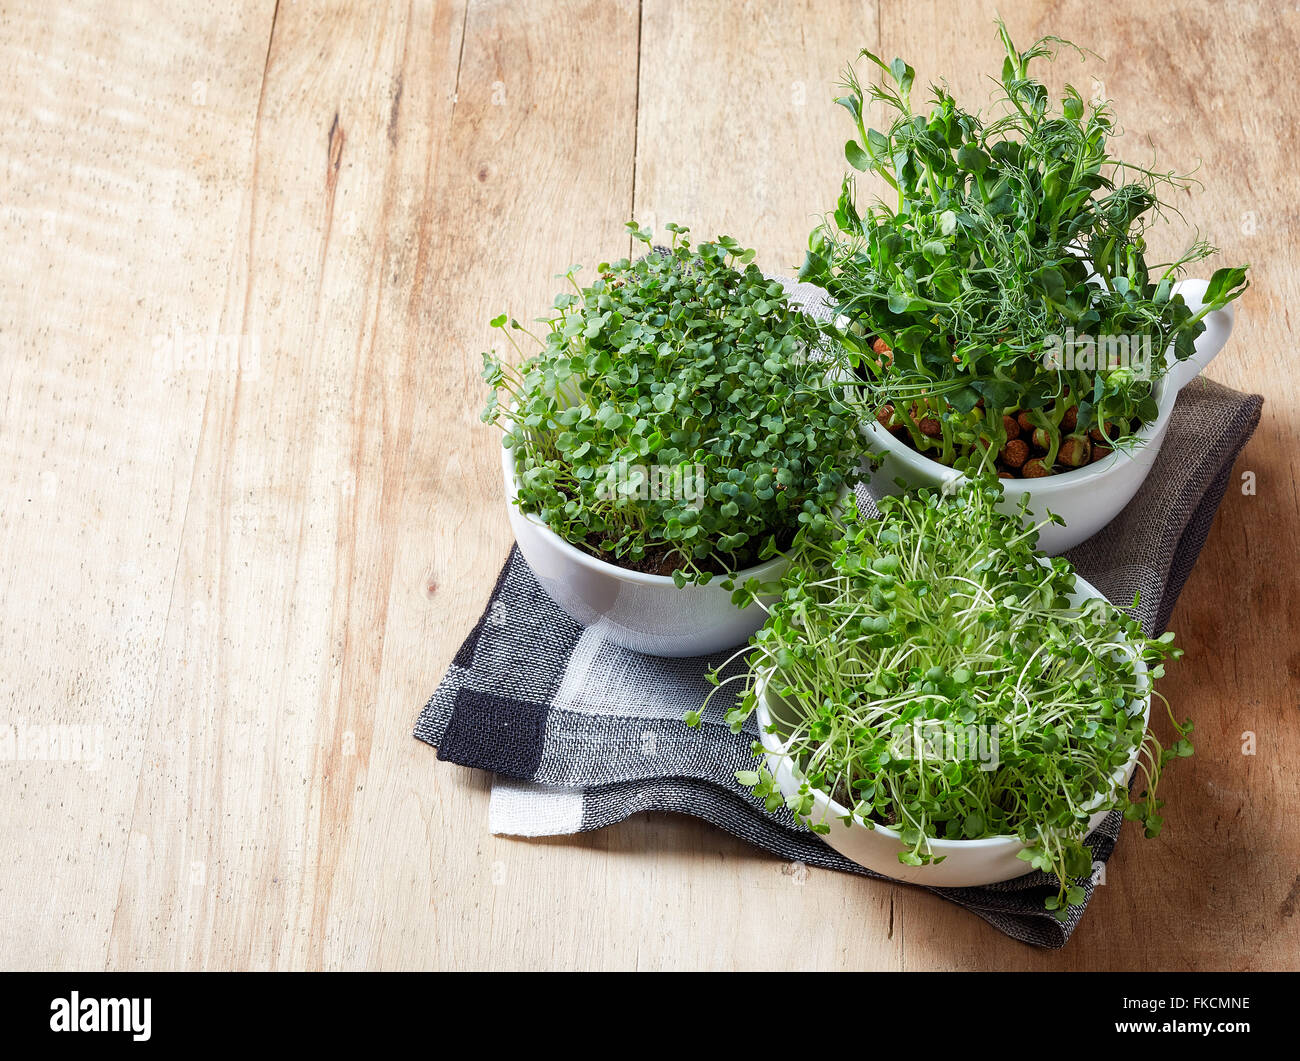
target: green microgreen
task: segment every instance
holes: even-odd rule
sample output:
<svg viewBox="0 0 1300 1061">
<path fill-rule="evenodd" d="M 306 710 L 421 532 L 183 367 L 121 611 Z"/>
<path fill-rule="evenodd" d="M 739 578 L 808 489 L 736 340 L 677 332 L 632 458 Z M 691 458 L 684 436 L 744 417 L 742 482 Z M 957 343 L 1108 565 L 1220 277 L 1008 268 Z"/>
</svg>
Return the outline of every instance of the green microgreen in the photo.
<svg viewBox="0 0 1300 1061">
<path fill-rule="evenodd" d="M 1006 55 L 989 115 L 964 109 L 944 86 L 933 86 L 928 114 L 913 109 L 914 70 L 900 58 L 888 63 L 865 49 L 859 55 L 884 70 L 880 83 L 865 87 L 850 65 L 838 103 L 850 113 L 858 136 L 846 144 L 846 159 L 854 169 L 874 174 L 898 194 L 891 204 L 878 200 L 859 213 L 852 176 L 845 178 L 837 207 L 812 234 L 801 277 L 824 286 L 837 304 L 846 328 L 844 342 L 860 356 L 870 412 L 930 458 L 968 472 L 990 472 L 1017 432 L 1002 416 L 1027 415 L 1043 474 L 1087 463 L 1091 444 L 1133 445 L 1136 433 L 1158 415 L 1153 386 L 1166 370 L 1165 351 L 1180 361 L 1191 355 L 1206 312 L 1226 305 L 1246 289 L 1246 267 L 1220 268 L 1211 276 L 1204 309 L 1194 312 L 1172 288 L 1185 267 L 1215 252 L 1199 238 L 1173 262 L 1148 263 L 1145 233 L 1150 222 L 1172 211 L 1160 194 L 1188 189 L 1189 178 L 1121 160 L 1110 153 L 1116 126 L 1109 101 L 1087 100 L 1069 85 L 1055 107 L 1047 88 L 1027 72 L 1034 60 L 1055 58 L 1054 46 L 1071 44 L 1048 37 L 1019 52 L 999 20 Z M 868 128 L 865 115 L 874 101 L 894 116 L 887 130 Z M 1002 472 L 1018 474 L 1025 457 L 1019 454 Z M 1077 339 L 1079 357 L 1061 356 Z"/>
<path fill-rule="evenodd" d="M 773 726 L 803 781 L 786 801 L 799 819 L 817 832 L 829 831 L 827 820 L 814 820 L 813 790 L 829 794 L 848 811 L 844 821 L 898 830 L 905 845 L 899 862 L 916 866 L 934 861 L 930 842 L 1014 835 L 1027 845 L 1020 858 L 1057 878 L 1059 889 L 1046 903 L 1063 920 L 1093 866 L 1085 840 L 1091 815 L 1100 810 L 1121 810 L 1154 837 L 1162 823 L 1156 791 L 1162 767 L 1172 758 L 1191 754 L 1191 722 L 1172 722 L 1177 741 L 1165 749 L 1147 729 L 1146 708 L 1165 658 L 1179 656 L 1171 633 L 1148 639 L 1134 620 L 1103 599 L 1075 600 L 1076 573 L 1065 558 L 1046 559 L 1032 548 L 1037 528 L 1024 526 L 1025 505 L 1017 517 L 996 511 L 1003 494 L 996 481 L 972 484 L 950 495 L 926 490 L 880 500 L 880 519 L 862 519 L 850 497 L 832 533 L 801 535 L 765 625 L 751 640 L 749 670 L 717 683 L 746 682 L 726 720 L 736 732 L 755 708 L 765 679 Z M 772 806 L 782 801 L 766 765 L 739 778 Z M 1138 748 L 1137 800 L 1116 778 Z"/>
<path fill-rule="evenodd" d="M 790 307 L 781 284 L 762 275 L 749 251 L 727 236 L 691 247 L 685 228 L 669 224 L 673 244 L 638 259 L 600 264 L 595 282 L 579 287 L 574 269 L 565 274 L 572 290 L 558 296 L 538 335 L 504 315 L 493 321 L 523 358 L 515 334 L 532 335 L 540 348 L 516 367 L 491 352 L 484 354 L 484 375 L 494 392 L 482 418 L 504 428 L 503 444 L 514 450 L 519 482 L 518 503 L 570 543 L 622 566 L 672 575 L 679 585 L 733 573 L 775 556 L 803 526 L 820 528 L 865 451 L 854 411 L 843 400 L 844 353 L 831 328 Z M 632 236 L 650 249 L 651 233 L 629 223 Z"/>
</svg>

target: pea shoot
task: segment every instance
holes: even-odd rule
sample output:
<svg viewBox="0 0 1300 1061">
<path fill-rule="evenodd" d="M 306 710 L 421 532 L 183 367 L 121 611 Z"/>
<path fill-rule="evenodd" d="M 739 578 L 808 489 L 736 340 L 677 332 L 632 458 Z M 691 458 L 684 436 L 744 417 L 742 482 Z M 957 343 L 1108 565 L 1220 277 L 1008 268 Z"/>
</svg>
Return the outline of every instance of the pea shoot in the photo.
<svg viewBox="0 0 1300 1061">
<path fill-rule="evenodd" d="M 997 511 L 1001 487 L 986 480 L 948 496 L 928 490 L 880 500 L 880 519 L 862 519 L 850 496 L 832 533 L 801 534 L 765 626 L 751 640 L 749 670 L 717 683 L 746 683 L 727 719 L 736 733 L 756 706 L 760 679 L 766 676 L 769 704 L 780 703 L 779 736 L 804 779 L 800 791 L 786 801 L 800 819 L 817 833 L 829 831 L 826 820 L 814 820 L 813 790 L 823 791 L 850 811 L 844 822 L 898 829 L 905 845 L 899 862 L 916 866 L 934 861 L 930 841 L 1016 835 L 1026 847 L 1020 858 L 1057 878 L 1060 888 L 1045 904 L 1060 917 L 1084 895 L 1078 880 L 1091 873 L 1091 856 L 1084 842 L 1092 813 L 1118 809 L 1155 837 L 1162 826 L 1157 786 L 1167 761 L 1192 754 L 1190 720 L 1180 724 L 1169 714 L 1177 740 L 1167 749 L 1147 730 L 1146 697 L 1165 700 L 1150 684 L 1164 673 L 1162 660 L 1181 655 L 1170 632 L 1152 640 L 1125 614 L 1101 598 L 1072 604 L 1075 574 L 1065 558 L 1046 560 L 1031 547 L 1038 529 Z M 774 808 L 783 801 L 766 766 L 737 774 Z M 939 739 L 978 733 L 992 738 L 996 756 L 966 754 L 973 746 Z M 1137 800 L 1116 778 L 1138 748 Z"/>
<path fill-rule="evenodd" d="M 844 342 L 860 357 L 866 412 L 927 457 L 969 473 L 1032 478 L 1078 467 L 1135 442 L 1135 434 L 1158 415 L 1153 385 L 1165 373 L 1165 350 L 1181 361 L 1191 355 L 1206 312 L 1223 307 L 1246 290 L 1246 267 L 1218 268 L 1196 313 L 1172 287 L 1186 267 L 1215 253 L 1199 238 L 1171 263 L 1147 262 L 1147 225 L 1172 211 L 1161 195 L 1190 188 L 1188 177 L 1120 160 L 1110 152 L 1117 126 L 1108 101 L 1086 99 L 1070 85 L 1055 107 L 1045 85 L 1031 77 L 1029 67 L 1070 43 L 1051 36 L 1020 52 L 999 20 L 1005 58 L 989 115 L 964 109 L 944 86 L 932 86 L 929 114 L 913 109 L 914 70 L 900 58 L 888 63 L 865 49 L 859 55 L 884 71 L 880 83 L 865 87 L 850 65 L 838 101 L 852 117 L 856 133 L 844 149 L 851 168 L 874 174 L 897 193 L 893 202 L 876 201 L 859 213 L 853 177 L 846 177 L 835 210 L 812 234 L 801 277 L 827 288 L 845 323 Z M 867 128 L 866 113 L 874 101 L 894 117 L 886 130 Z"/>
</svg>

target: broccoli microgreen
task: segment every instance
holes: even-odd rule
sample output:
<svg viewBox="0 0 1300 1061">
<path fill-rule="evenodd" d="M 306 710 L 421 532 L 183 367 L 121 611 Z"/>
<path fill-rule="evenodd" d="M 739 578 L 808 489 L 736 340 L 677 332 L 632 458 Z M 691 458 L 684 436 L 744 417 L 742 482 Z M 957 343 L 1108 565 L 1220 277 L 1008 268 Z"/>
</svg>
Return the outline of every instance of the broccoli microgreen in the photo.
<svg viewBox="0 0 1300 1061">
<path fill-rule="evenodd" d="M 880 500 L 880 519 L 861 518 L 851 497 L 831 533 L 801 535 L 765 625 L 751 640 L 749 669 L 719 683 L 746 682 L 727 719 L 735 732 L 756 707 L 760 677 L 767 675 L 769 704 L 778 703 L 781 722 L 773 726 L 805 781 L 788 803 L 797 816 L 817 833 L 829 830 L 826 820 L 812 820 L 814 789 L 829 793 L 859 825 L 896 828 L 906 845 L 901 863 L 923 866 L 932 860 L 930 841 L 1016 835 L 1027 847 L 1021 856 L 1029 866 L 1055 875 L 1060 887 L 1046 905 L 1062 918 L 1082 897 L 1079 881 L 1091 872 L 1091 856 L 1084 842 L 1090 816 L 1100 809 L 1121 810 L 1154 837 L 1162 823 L 1156 791 L 1162 768 L 1170 759 L 1192 754 L 1190 720 L 1180 724 L 1169 714 L 1178 739 L 1166 750 L 1146 728 L 1146 696 L 1165 700 L 1150 684 L 1164 674 L 1162 659 L 1179 656 L 1171 633 L 1148 639 L 1134 620 L 1101 598 L 1071 603 L 1076 574 L 1064 558 L 1045 559 L 1031 547 L 1038 528 L 1024 526 L 1025 505 L 1018 516 L 999 513 L 1000 485 L 986 480 L 947 496 L 927 489 Z M 736 775 L 769 804 L 776 789 L 766 765 Z M 1137 800 L 1113 778 L 1139 748 Z M 950 740 L 963 735 L 988 739 L 996 754 L 977 756 Z M 949 737 L 937 755 L 929 742 Z"/>
<path fill-rule="evenodd" d="M 620 565 L 672 576 L 679 585 L 730 574 L 775 556 L 802 527 L 820 528 L 865 451 L 854 411 L 843 400 L 844 353 L 830 327 L 790 307 L 782 285 L 753 265 L 753 252 L 726 236 L 691 247 L 685 228 L 671 224 L 672 245 L 633 260 L 602 263 L 592 284 L 579 287 L 572 269 L 566 274 L 571 290 L 557 297 L 539 335 L 503 314 L 492 321 L 523 358 L 516 334 L 532 337 L 541 348 L 516 367 L 491 352 L 484 354 L 484 376 L 494 391 L 482 418 L 500 425 L 516 457 L 519 507 L 537 515 L 568 542 Z M 652 234 L 630 222 L 628 231 L 650 251 Z"/>
</svg>

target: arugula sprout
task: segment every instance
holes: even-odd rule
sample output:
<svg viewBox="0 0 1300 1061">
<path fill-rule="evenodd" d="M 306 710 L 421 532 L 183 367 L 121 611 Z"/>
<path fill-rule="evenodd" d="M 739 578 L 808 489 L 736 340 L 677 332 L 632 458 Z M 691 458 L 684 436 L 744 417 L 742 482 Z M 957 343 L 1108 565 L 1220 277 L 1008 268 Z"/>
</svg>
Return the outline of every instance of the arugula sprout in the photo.
<svg viewBox="0 0 1300 1061">
<path fill-rule="evenodd" d="M 532 336 L 542 348 L 516 369 L 491 352 L 484 354 L 484 376 L 494 392 L 482 418 L 504 428 L 503 444 L 515 451 L 519 482 L 518 503 L 571 544 L 619 565 L 671 576 L 680 585 L 728 575 L 773 557 L 804 527 L 821 528 L 865 451 L 855 410 L 845 403 L 841 379 L 850 371 L 832 328 L 790 307 L 781 284 L 764 276 L 752 262 L 754 253 L 727 236 L 692 247 L 682 226 L 670 225 L 672 245 L 634 261 L 603 262 L 592 285 L 580 288 L 571 269 L 566 275 L 573 291 L 559 295 L 541 337 L 503 314 L 492 322 L 515 345 L 514 332 Z M 628 231 L 650 250 L 652 234 L 630 222 Z"/>
<path fill-rule="evenodd" d="M 1152 386 L 1164 374 L 1167 348 L 1181 361 L 1191 355 L 1206 312 L 1223 307 L 1246 290 L 1246 267 L 1219 268 L 1210 281 L 1204 310 L 1194 313 L 1172 286 L 1185 267 L 1215 252 L 1199 238 L 1175 262 L 1148 264 L 1145 233 L 1149 221 L 1171 211 L 1159 193 L 1189 188 L 1189 178 L 1118 160 L 1109 152 L 1116 125 L 1108 101 L 1087 101 L 1070 85 L 1054 109 L 1047 87 L 1028 74 L 1033 60 L 1055 58 L 1053 47 L 1070 43 L 1046 37 L 1022 53 L 998 21 L 1006 54 L 990 118 L 962 108 L 944 86 L 934 86 L 928 115 L 912 109 L 914 70 L 900 58 L 888 63 L 865 49 L 859 55 L 883 70 L 881 83 L 865 88 L 850 65 L 838 103 L 852 116 L 858 137 L 847 142 L 845 156 L 852 169 L 875 174 L 898 193 L 893 205 L 878 200 L 859 214 L 852 176 L 846 176 L 835 211 L 813 231 L 800 277 L 827 288 L 846 324 L 844 342 L 859 356 L 869 410 L 916 449 L 939 462 L 968 472 L 1034 476 L 1070 469 L 1134 441 L 1134 434 L 1158 415 Z M 1110 342 L 1112 351 L 1138 345 L 1154 354 L 1139 371 L 1110 357 L 1107 368 L 1054 366 L 1047 354 L 1052 342 L 1068 335 Z M 871 101 L 895 115 L 886 131 L 867 128 L 865 115 Z M 996 463 L 1018 436 L 1017 420 L 1029 422 L 1023 443 L 1038 450 Z"/>
<path fill-rule="evenodd" d="M 1155 836 L 1162 823 L 1156 791 L 1162 768 L 1170 759 L 1192 754 L 1190 719 L 1180 726 L 1169 712 L 1178 740 L 1166 750 L 1148 730 L 1143 710 L 1148 695 L 1164 700 L 1151 683 L 1164 674 L 1162 659 L 1181 656 L 1170 633 L 1149 640 L 1134 620 L 1101 598 L 1071 603 L 1076 574 L 1064 558 L 1045 559 L 1031 547 L 1038 529 L 995 509 L 1003 494 L 997 481 L 984 481 L 947 496 L 927 489 L 880 500 L 881 519 L 862 520 L 851 497 L 833 534 L 802 535 L 765 626 L 751 639 L 749 670 L 717 683 L 747 683 L 726 719 L 737 733 L 757 704 L 759 678 L 769 674 L 766 696 L 778 721 L 772 725 L 805 781 L 787 803 L 805 825 L 824 834 L 829 822 L 812 819 L 814 789 L 827 793 L 850 812 L 845 822 L 898 829 L 906 846 L 899 862 L 918 866 L 934 861 L 930 841 L 1017 835 L 1026 846 L 1022 859 L 1057 878 L 1059 889 L 1046 903 L 1060 917 L 1083 897 L 1078 881 L 1091 873 L 1091 856 L 1084 842 L 1093 812 L 1119 809 Z M 737 775 L 774 809 L 783 801 L 767 767 Z M 1137 800 L 1113 778 L 1139 748 Z M 972 754 L 979 739 L 994 755 Z M 1148 675 L 1139 674 L 1133 659 L 1148 663 Z"/>
</svg>

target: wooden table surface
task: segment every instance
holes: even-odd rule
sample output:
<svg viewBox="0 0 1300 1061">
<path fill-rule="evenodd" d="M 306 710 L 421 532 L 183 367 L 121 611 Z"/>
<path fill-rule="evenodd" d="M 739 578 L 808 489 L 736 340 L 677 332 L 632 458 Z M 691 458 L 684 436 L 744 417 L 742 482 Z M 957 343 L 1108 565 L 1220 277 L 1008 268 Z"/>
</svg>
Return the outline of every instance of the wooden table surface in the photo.
<svg viewBox="0 0 1300 1061">
<path fill-rule="evenodd" d="M 30 968 L 816 968 L 873 969 L 1295 968 L 1300 960 L 1300 804 L 1297 396 L 1292 330 L 1300 294 L 1296 263 L 1300 16 L 1294 3 L 997 2 L 1018 40 L 1059 32 L 1105 55 L 1106 64 L 1063 59 L 1058 76 L 1115 99 L 1129 154 L 1196 171 L 1204 189 L 1177 199 L 1187 223 L 1253 271 L 1232 342 L 1208 375 L 1266 396 L 1263 417 L 1171 623 L 1189 652 L 1161 688 L 1197 725 L 1197 755 L 1170 772 L 1165 834 L 1146 842 L 1130 824 L 1083 924 L 1064 951 L 1039 953 L 924 892 L 785 865 L 694 820 L 653 814 L 580 838 L 519 842 L 487 833 L 488 778 L 444 763 L 410 735 L 414 718 L 483 605 L 511 538 L 500 496 L 497 436 L 480 424 L 479 359 L 495 312 L 542 313 L 564 267 L 627 254 L 626 219 L 738 236 L 775 273 L 798 266 L 808 229 L 836 196 L 849 120 L 831 101 L 837 72 L 860 47 L 910 59 L 923 82 L 946 77 L 962 99 L 985 99 L 985 75 L 999 69 L 993 3 L 829 0 L 734 4 L 703 0 L 437 0 L 407 4 L 245 0 L 224 4 L 4 0 L 0 5 L 0 658 L 3 662 L 0 785 L 0 966 Z M 1153 242 L 1171 247 L 1191 236 L 1179 225 Z"/>
</svg>

